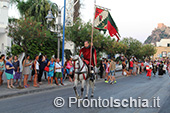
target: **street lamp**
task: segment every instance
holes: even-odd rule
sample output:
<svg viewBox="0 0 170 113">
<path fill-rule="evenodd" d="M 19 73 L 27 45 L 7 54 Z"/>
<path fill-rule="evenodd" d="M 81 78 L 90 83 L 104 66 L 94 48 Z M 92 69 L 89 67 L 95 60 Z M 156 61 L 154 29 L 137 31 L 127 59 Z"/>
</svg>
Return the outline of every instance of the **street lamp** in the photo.
<svg viewBox="0 0 170 113">
<path fill-rule="evenodd" d="M 52 8 L 52 5 L 56 5 L 57 6 L 58 14 L 58 18 L 57 31 L 58 45 L 58 52 L 57 50 L 58 54 L 57 52 L 57 58 L 60 58 L 60 45 L 61 31 L 61 11 L 56 3 L 52 3 L 50 7 L 50 11 L 48 11 L 48 15 L 45 17 L 47 20 L 47 24 L 50 20 L 51 21 L 56 18 L 53 16 L 51 8 Z"/>
</svg>

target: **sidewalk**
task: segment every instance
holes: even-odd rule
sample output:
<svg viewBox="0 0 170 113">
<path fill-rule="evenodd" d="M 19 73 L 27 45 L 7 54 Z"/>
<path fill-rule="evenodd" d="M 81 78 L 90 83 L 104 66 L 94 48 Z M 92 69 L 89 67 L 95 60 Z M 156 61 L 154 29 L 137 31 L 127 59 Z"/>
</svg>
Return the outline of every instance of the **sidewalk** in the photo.
<svg viewBox="0 0 170 113">
<path fill-rule="evenodd" d="M 42 86 L 41 84 L 39 88 L 37 88 L 33 87 L 33 83 L 28 82 L 28 83 L 30 86 L 29 88 L 19 89 L 15 88 L 13 89 L 9 89 L 7 88 L 7 84 L 5 83 L 1 86 L 0 87 L 0 99 L 11 97 L 16 96 L 27 94 L 38 92 L 46 91 L 51 90 L 62 88 L 70 86 L 73 86 L 73 83 L 69 82 L 67 78 L 64 82 L 64 86 L 61 85 L 61 83 L 58 87 L 56 84 L 50 85 L 49 86 L 47 81 L 41 81 L 43 82 Z M 123 77 L 121 74 L 121 72 L 116 72 L 116 76 L 114 77 L 119 78 Z M 98 79 L 97 81 L 96 79 L 96 82 L 105 81 L 102 79 Z M 97 77 L 99 78 L 99 76 Z"/>
</svg>

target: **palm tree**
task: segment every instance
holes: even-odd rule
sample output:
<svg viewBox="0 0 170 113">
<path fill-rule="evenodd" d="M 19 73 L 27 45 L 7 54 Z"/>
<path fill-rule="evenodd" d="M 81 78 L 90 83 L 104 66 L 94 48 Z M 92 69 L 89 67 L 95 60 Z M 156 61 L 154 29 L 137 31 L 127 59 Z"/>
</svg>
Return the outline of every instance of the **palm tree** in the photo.
<svg viewBox="0 0 170 113">
<path fill-rule="evenodd" d="M 11 0 L 11 4 L 16 4 L 17 8 L 19 11 L 22 18 L 25 17 L 31 17 L 33 16 L 37 22 L 42 22 L 43 26 L 44 25 L 46 24 L 46 20 L 45 18 L 47 15 L 50 8 L 50 6 L 51 2 L 48 0 L 26 0 L 28 1 L 20 0 Z M 54 6 L 53 5 L 52 10 L 53 14 L 56 14 L 57 16 L 57 11 L 58 7 Z M 53 20 L 52 22 L 53 24 L 55 20 Z"/>
<path fill-rule="evenodd" d="M 32 5 L 31 6 L 27 11 L 26 16 L 34 16 L 36 20 L 37 21 L 42 22 L 43 26 L 46 22 L 46 19 L 45 18 L 47 15 L 50 8 L 50 6 L 51 2 L 48 0 L 28 0 L 28 3 L 30 1 Z M 57 11 L 58 7 L 54 6 L 53 5 L 52 10 L 53 14 L 56 14 L 57 16 Z M 54 19 L 52 23 L 55 21 Z"/>
</svg>

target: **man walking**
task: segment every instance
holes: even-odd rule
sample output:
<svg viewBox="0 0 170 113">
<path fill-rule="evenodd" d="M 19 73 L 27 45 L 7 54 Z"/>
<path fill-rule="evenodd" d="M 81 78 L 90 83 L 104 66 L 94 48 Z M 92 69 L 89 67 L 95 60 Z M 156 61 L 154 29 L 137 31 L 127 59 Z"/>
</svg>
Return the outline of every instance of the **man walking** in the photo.
<svg viewBox="0 0 170 113">
<path fill-rule="evenodd" d="M 116 67 L 116 62 L 112 61 L 114 60 L 112 58 L 111 60 L 109 68 L 110 74 L 108 77 L 107 82 L 110 78 L 111 81 L 110 84 L 113 84 L 113 80 L 115 84 L 117 83 L 116 78 L 115 80 L 114 74 Z"/>
</svg>

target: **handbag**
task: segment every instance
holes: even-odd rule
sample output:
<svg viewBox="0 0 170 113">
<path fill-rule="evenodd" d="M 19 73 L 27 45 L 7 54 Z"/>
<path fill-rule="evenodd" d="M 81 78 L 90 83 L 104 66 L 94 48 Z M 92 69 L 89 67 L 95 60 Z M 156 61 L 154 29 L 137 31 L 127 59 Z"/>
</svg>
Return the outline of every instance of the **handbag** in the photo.
<svg viewBox="0 0 170 113">
<path fill-rule="evenodd" d="M 44 69 L 44 71 L 49 72 L 49 67 L 47 65 Z"/>
</svg>

